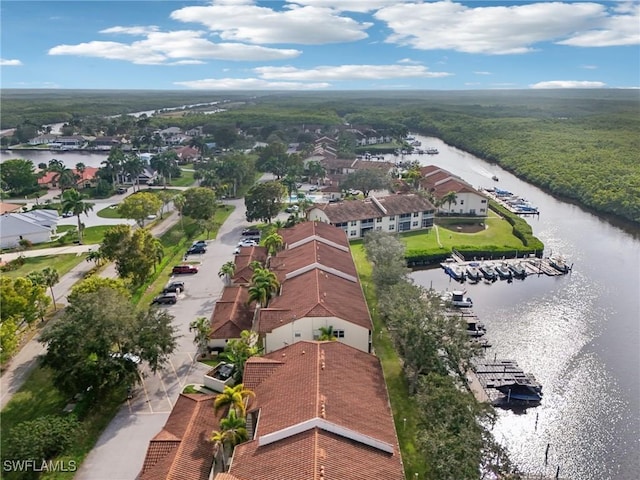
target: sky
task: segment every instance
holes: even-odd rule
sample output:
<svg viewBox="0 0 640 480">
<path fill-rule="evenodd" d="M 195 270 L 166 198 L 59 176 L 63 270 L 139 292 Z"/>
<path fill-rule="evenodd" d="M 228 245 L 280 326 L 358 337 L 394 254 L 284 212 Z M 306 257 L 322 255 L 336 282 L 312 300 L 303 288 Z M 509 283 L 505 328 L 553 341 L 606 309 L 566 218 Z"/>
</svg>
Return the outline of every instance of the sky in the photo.
<svg viewBox="0 0 640 480">
<path fill-rule="evenodd" d="M 640 88 L 640 0 L 628 1 L 485 1 L 443 0 L 407 1 L 373 0 L 319 0 L 253 1 L 249 0 L 177 1 L 78 0 L 74 1 L 1 0 L 0 7 L 0 88 L 119 89 L 172 90 L 449 90 L 583 88 Z"/>
</svg>

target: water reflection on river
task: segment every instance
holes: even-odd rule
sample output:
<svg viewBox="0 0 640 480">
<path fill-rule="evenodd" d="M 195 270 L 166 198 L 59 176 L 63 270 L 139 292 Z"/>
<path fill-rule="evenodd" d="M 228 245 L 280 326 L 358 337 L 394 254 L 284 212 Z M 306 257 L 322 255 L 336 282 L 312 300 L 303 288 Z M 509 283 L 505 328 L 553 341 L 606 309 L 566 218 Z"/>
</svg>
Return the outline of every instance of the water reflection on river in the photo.
<svg viewBox="0 0 640 480">
<path fill-rule="evenodd" d="M 500 186 L 524 197 L 540 209 L 541 216 L 528 218 L 535 234 L 545 243 L 547 250 L 563 254 L 575 266 L 571 274 L 559 277 L 533 276 L 511 282 L 501 281 L 489 284 L 464 285 L 474 302 L 474 310 L 487 327 L 487 339 L 494 345 L 487 352 L 488 356 L 516 360 L 525 371 L 533 373 L 543 385 L 544 398 L 540 406 L 518 412 L 502 410 L 495 431 L 497 438 L 507 446 L 517 464 L 527 473 L 554 476 L 559 465 L 561 478 L 584 480 L 634 480 L 640 477 L 640 233 L 634 225 L 623 229 L 574 205 L 561 201 L 521 181 L 506 171 L 447 145 L 437 139 L 418 136 L 423 148 L 432 146 L 439 149 L 440 155 L 413 155 L 404 157 L 443 167 L 478 187 Z M 419 284 L 441 290 L 459 288 L 460 284 L 450 281 L 441 269 L 415 271 L 412 276 Z M 545 466 L 545 451 L 549 443 L 548 461 Z M 500 179 L 497 185 L 491 178 L 494 174 Z"/>
</svg>

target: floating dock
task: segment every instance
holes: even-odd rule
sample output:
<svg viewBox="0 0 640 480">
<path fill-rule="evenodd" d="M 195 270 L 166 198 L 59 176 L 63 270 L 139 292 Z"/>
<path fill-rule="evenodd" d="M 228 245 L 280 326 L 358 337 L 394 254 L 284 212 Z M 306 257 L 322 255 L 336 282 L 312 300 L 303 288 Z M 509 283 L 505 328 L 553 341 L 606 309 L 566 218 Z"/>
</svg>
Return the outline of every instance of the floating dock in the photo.
<svg viewBox="0 0 640 480">
<path fill-rule="evenodd" d="M 486 188 L 480 190 L 486 195 L 512 213 L 519 215 L 540 215 L 539 211 L 537 207 L 531 204 L 526 200 L 516 195 L 509 191 L 496 188 Z"/>
<path fill-rule="evenodd" d="M 467 261 L 458 255 L 452 255 L 451 261 L 440 263 L 441 266 L 448 275 L 452 265 L 465 269 L 471 266 L 480 267 L 484 265 L 494 267 L 501 265 L 519 265 L 523 267 L 527 275 L 539 275 L 544 274 L 550 276 L 559 276 L 568 273 L 571 269 L 564 271 L 559 270 L 553 266 L 550 258 L 524 257 L 520 258 L 479 260 Z M 513 275 L 512 278 L 518 278 Z"/>
<path fill-rule="evenodd" d="M 539 385 L 533 375 L 525 372 L 520 368 L 514 360 L 504 360 L 496 359 L 492 360 L 480 359 L 473 360 L 473 369 L 467 372 L 467 380 L 470 389 L 478 401 L 491 403 L 492 405 L 505 407 L 514 404 L 521 405 L 525 404 L 534 405 L 540 402 L 511 401 L 502 393 L 495 388 L 501 385 L 517 382 L 522 382 L 534 385 Z"/>
</svg>

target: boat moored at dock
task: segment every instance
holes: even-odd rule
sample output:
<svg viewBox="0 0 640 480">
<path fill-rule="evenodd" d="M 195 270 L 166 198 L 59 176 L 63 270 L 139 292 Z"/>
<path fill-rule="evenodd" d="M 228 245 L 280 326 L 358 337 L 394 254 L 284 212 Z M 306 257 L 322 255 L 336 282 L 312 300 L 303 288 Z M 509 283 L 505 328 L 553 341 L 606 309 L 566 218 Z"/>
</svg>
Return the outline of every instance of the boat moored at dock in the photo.
<svg viewBox="0 0 640 480">
<path fill-rule="evenodd" d="M 512 277 L 512 273 L 511 271 L 505 263 L 499 263 L 494 267 L 497 274 L 501 279 L 511 279 Z"/>
<path fill-rule="evenodd" d="M 479 269 L 478 268 L 479 264 L 475 263 L 474 265 L 473 263 L 466 266 L 466 273 L 467 279 L 471 280 L 472 281 L 477 281 L 481 280 L 483 276 Z"/>
<path fill-rule="evenodd" d="M 485 279 L 490 280 L 496 280 L 497 278 L 497 274 L 495 270 L 492 265 L 486 264 L 484 264 L 479 267 L 480 271 L 483 275 Z"/>
<path fill-rule="evenodd" d="M 513 277 L 518 278 L 524 279 L 527 275 L 527 271 L 525 267 L 520 263 L 519 262 L 517 263 L 510 263 L 509 262 L 508 267 L 511 271 L 513 275 Z"/>
</svg>

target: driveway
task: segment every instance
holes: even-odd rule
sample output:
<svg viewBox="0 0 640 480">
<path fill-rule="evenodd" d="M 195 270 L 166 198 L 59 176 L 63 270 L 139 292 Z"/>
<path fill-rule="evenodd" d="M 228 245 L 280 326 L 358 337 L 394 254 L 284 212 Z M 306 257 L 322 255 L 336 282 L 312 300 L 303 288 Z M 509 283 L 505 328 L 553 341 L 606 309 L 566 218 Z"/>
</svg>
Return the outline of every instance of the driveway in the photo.
<svg viewBox="0 0 640 480">
<path fill-rule="evenodd" d="M 146 369 L 142 384 L 134 392 L 133 398 L 125 403 L 114 419 L 105 430 L 75 476 L 78 480 L 130 480 L 135 478 L 141 469 L 149 442 L 160 430 L 166 421 L 176 400 L 184 386 L 191 383 L 202 384 L 204 373 L 208 370 L 207 366 L 194 361 L 196 349 L 189 327 L 190 322 L 201 316 L 209 318 L 224 286 L 217 273 L 224 263 L 233 259 L 233 250 L 241 237 L 241 231 L 246 226 L 244 201 L 240 199 L 227 202 L 237 207 L 221 228 L 216 239 L 208 242 L 207 254 L 189 256 L 190 261 L 197 260 L 201 262 L 198 274 L 174 276 L 185 282 L 185 290 L 177 304 L 164 307 L 176 317 L 174 323 L 180 336 L 176 350 L 171 357 L 167 368 L 154 374 Z"/>
</svg>

